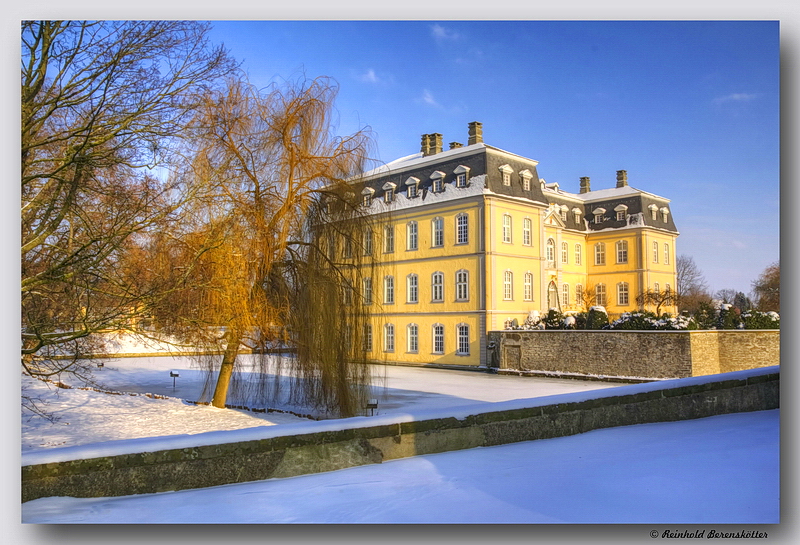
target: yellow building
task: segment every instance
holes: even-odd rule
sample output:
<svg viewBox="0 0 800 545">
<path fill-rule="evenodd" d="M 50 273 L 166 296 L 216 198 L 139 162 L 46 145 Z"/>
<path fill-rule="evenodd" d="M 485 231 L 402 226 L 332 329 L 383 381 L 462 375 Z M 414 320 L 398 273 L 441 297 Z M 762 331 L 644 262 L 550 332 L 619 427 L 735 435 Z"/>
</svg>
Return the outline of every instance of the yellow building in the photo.
<svg viewBox="0 0 800 545">
<path fill-rule="evenodd" d="M 675 288 L 675 242 L 677 233 L 667 199 L 628 186 L 626 171 L 618 171 L 616 187 L 591 192 L 589 178 L 580 178 L 580 193 L 570 193 L 539 178 L 536 161 L 484 144 L 481 123 L 470 123 L 468 145 L 453 142 L 443 151 L 441 134 L 422 135 L 422 152 L 387 164 L 367 174 L 361 189 L 362 206 L 376 220 L 370 230 L 377 263 L 361 287 L 373 310 L 365 343 L 371 359 L 390 362 L 425 363 L 478 366 L 486 363 L 486 331 L 502 329 L 508 320 L 524 321 L 531 311 L 545 314 L 552 307 L 566 313 L 583 311 L 594 305 L 606 307 L 611 319 L 623 312 L 644 308 L 636 299 L 645 291 L 664 293 Z M 674 306 L 665 305 L 660 310 L 674 313 Z"/>
</svg>

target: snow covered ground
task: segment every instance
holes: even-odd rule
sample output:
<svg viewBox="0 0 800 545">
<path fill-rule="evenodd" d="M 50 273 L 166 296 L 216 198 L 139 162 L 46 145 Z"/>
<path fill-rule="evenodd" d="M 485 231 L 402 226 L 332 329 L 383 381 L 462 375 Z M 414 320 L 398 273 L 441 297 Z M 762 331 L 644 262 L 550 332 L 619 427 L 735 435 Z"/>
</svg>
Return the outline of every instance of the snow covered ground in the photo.
<svg viewBox="0 0 800 545">
<path fill-rule="evenodd" d="M 194 490 L 113 498 L 82 499 L 68 498 L 43 498 L 22 504 L 22 521 L 36 523 L 570 523 L 717 524 L 771 524 L 779 522 L 779 413 L 775 410 L 719 416 L 691 421 L 640 425 L 598 430 L 574 436 L 423 456 L 319 474 Z"/>
<path fill-rule="evenodd" d="M 21 505 L 21 521 L 29 523 L 533 523 L 771 524 L 779 522 L 779 414 L 777 410 L 721 416 L 685 422 L 640 425 L 595 431 L 575 436 L 425 456 L 319 474 L 203 489 L 115 498 L 42 498 Z M 146 357 L 109 360 L 96 376 L 110 390 L 168 396 L 162 399 L 139 395 L 115 395 L 77 388 L 58 389 L 36 381 L 22 380 L 27 392 L 43 399 L 58 419 L 54 424 L 22 414 L 23 464 L 42 456 L 68 460 L 75 452 L 135 451 L 148 442 L 178 443 L 223 435 L 258 434 L 347 424 L 343 421 L 318 422 L 283 413 L 255 413 L 185 403 L 199 395 L 202 374 L 189 358 Z M 531 401 L 513 401 L 564 394 L 564 400 L 592 396 L 591 391 L 619 387 L 614 383 L 491 375 L 473 372 L 389 366 L 376 368 L 376 390 L 380 408 L 373 422 L 444 412 L 452 414 Z M 662 387 L 661 384 L 628 386 L 635 389 Z M 170 370 L 180 374 L 173 385 Z"/>
</svg>

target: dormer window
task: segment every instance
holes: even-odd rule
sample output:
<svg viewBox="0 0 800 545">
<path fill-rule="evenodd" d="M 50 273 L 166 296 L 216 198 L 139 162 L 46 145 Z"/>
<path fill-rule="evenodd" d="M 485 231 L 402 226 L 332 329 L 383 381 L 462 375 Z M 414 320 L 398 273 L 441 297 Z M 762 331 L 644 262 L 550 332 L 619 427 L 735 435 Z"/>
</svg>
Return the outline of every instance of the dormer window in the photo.
<svg viewBox="0 0 800 545">
<path fill-rule="evenodd" d="M 668 217 L 669 211 L 666 207 L 662 207 L 659 211 L 660 211 L 662 217 L 662 221 L 665 223 L 669 222 L 668 221 Z"/>
<path fill-rule="evenodd" d="M 532 173 L 527 169 L 520 171 L 520 176 L 522 183 L 524 191 L 530 191 L 532 175 Z"/>
<path fill-rule="evenodd" d="M 384 203 L 388 204 L 392 203 L 394 199 L 394 193 L 397 185 L 391 182 L 387 182 L 381 187 L 384 191 Z"/>
<path fill-rule="evenodd" d="M 504 186 L 511 186 L 511 174 L 513 173 L 513 169 L 509 165 L 505 164 L 498 168 L 501 172 L 502 178 L 502 182 Z"/>
<path fill-rule="evenodd" d="M 567 221 L 568 206 L 562 205 L 560 209 L 560 214 L 562 221 Z"/>
<path fill-rule="evenodd" d="M 581 210 L 577 208 L 573 208 L 572 211 L 574 216 L 574 220 L 576 224 L 580 224 L 581 216 L 582 212 Z"/>
<path fill-rule="evenodd" d="M 418 196 L 418 187 L 420 180 L 417 178 L 412 176 L 407 179 L 405 183 L 406 187 L 407 195 L 406 195 L 408 199 L 414 198 Z"/>
<path fill-rule="evenodd" d="M 367 187 L 362 190 L 362 203 L 365 208 L 371 206 L 374 192 L 374 189 Z"/>
<path fill-rule="evenodd" d="M 432 185 L 432 192 L 437 193 L 444 191 L 444 178 L 445 174 L 440 171 L 436 171 L 431 175 Z"/>
<path fill-rule="evenodd" d="M 467 188 L 467 180 L 469 171 L 469 167 L 460 165 L 454 169 L 455 179 L 455 186 L 458 188 Z"/>
<path fill-rule="evenodd" d="M 593 211 L 594 219 L 594 223 L 597 224 L 602 223 L 604 219 L 604 215 L 606 212 L 606 210 L 602 208 L 598 208 L 594 210 Z"/>
<path fill-rule="evenodd" d="M 655 221 L 657 220 L 658 207 L 654 204 L 652 204 L 647 207 L 650 211 L 652 220 Z"/>
<path fill-rule="evenodd" d="M 616 213 L 616 219 L 619 221 L 623 221 L 626 219 L 627 215 L 627 211 L 628 207 L 623 204 L 621 204 L 614 208 L 614 210 Z"/>
</svg>

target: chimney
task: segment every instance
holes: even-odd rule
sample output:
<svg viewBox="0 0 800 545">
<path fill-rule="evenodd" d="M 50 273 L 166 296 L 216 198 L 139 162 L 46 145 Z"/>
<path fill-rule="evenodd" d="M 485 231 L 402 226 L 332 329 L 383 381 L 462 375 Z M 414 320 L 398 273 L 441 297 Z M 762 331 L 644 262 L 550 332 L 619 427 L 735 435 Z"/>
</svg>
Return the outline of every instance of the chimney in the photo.
<svg viewBox="0 0 800 545">
<path fill-rule="evenodd" d="M 429 135 L 429 143 L 430 155 L 441 153 L 443 149 L 443 139 L 442 134 L 438 133 L 434 133 Z"/>
<path fill-rule="evenodd" d="M 588 177 L 581 177 L 580 180 L 580 194 L 582 194 L 590 192 L 590 178 Z"/>
<path fill-rule="evenodd" d="M 450 142 L 449 144 L 449 148 L 450 150 L 459 148 L 463 147 L 463 144 L 458 142 Z"/>
<path fill-rule="evenodd" d="M 618 170 L 616 173 L 616 180 L 617 178 L 616 187 L 619 188 L 628 186 L 627 177 L 627 170 Z"/>
<path fill-rule="evenodd" d="M 468 145 L 470 145 L 483 142 L 482 127 L 482 123 L 476 121 L 468 123 L 469 131 L 469 136 Z"/>
<path fill-rule="evenodd" d="M 430 135 L 424 133 L 421 137 L 421 152 L 424 157 L 430 155 Z"/>
</svg>

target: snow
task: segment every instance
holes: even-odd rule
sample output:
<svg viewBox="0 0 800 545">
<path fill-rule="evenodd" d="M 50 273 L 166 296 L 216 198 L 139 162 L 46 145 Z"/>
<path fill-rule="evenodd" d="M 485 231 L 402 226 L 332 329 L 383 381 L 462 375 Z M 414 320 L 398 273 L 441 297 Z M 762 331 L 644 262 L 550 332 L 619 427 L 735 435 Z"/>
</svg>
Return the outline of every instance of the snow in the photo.
<svg viewBox="0 0 800 545">
<path fill-rule="evenodd" d="M 21 516 L 24 523 L 631 523 L 777 523 L 779 516 L 779 414 L 777 410 L 721 416 L 684 422 L 640 425 L 595 431 L 575 436 L 417 457 L 319 474 L 194 490 L 113 498 L 43 498 L 22 504 Z M 27 393 L 42 397 L 58 420 L 54 423 L 22 415 L 22 465 L 174 448 L 450 416 L 463 419 L 472 414 L 658 390 L 673 386 L 675 381 L 626 385 L 604 382 L 494 375 L 476 372 L 376 365 L 373 395 L 380 403 L 375 416 L 315 421 L 288 414 L 221 409 L 185 402 L 200 394 L 202 373 L 190 357 L 150 357 L 108 359 L 95 375 L 109 391 L 132 392 L 115 395 L 81 388 L 61 389 L 23 378 Z M 726 378 L 739 379 L 776 371 L 775 367 L 726 374 Z M 716 377 L 681 378 L 681 384 L 702 384 Z M 179 371 L 174 389 L 168 372 Z"/>
<path fill-rule="evenodd" d="M 598 430 L 574 436 L 416 457 L 319 474 L 194 490 L 111 498 L 78 499 L 62 497 L 42 498 L 22 504 L 22 521 L 33 523 L 520 523 L 749 524 L 779 523 L 779 412 L 774 410 L 718 416 L 681 422 L 649 424 Z"/>
</svg>

